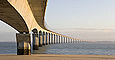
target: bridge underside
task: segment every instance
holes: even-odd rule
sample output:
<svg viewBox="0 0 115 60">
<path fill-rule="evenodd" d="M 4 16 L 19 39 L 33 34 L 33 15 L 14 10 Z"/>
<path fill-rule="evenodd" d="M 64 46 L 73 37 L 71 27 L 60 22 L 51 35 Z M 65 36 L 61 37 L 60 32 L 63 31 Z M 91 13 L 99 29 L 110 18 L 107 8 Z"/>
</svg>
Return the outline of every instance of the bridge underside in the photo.
<svg viewBox="0 0 115 60">
<path fill-rule="evenodd" d="M 32 11 L 33 14 L 37 22 L 40 26 L 41 28 L 42 26 L 42 28 L 47 30 L 45 26 L 44 25 L 45 22 L 44 21 L 45 12 L 47 4 L 47 0 L 28 0 L 28 2 Z"/>
<path fill-rule="evenodd" d="M 1 20 L 6 23 L 13 27 L 15 29 L 19 32 L 29 32 L 28 29 L 28 28 L 25 22 L 24 21 L 24 20 L 21 16 L 15 9 L 15 8 L 12 7 L 10 3 L 9 5 L 9 2 L 6 0 L 0 0 L 0 20 Z"/>
</svg>

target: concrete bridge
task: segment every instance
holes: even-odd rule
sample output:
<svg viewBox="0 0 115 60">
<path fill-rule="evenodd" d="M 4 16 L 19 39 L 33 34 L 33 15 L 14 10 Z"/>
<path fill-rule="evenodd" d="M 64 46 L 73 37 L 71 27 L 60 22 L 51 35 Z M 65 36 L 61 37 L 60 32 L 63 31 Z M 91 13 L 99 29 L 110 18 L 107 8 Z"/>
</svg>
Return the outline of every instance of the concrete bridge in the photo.
<svg viewBox="0 0 115 60">
<path fill-rule="evenodd" d="M 47 4 L 47 0 L 0 0 L 0 20 L 1 20 L 11 26 L 16 30 L 20 33 L 18 33 L 16 34 L 17 44 L 17 55 L 31 55 L 31 45 L 33 46 L 32 50 L 37 50 L 44 45 L 52 44 L 63 43 L 67 43 L 72 42 L 76 39 L 66 36 L 60 34 L 47 29 L 45 26 L 44 21 L 45 12 Z M 31 39 L 31 34 L 32 36 L 32 41 Z M 32 45 L 31 43 L 32 42 Z"/>
</svg>

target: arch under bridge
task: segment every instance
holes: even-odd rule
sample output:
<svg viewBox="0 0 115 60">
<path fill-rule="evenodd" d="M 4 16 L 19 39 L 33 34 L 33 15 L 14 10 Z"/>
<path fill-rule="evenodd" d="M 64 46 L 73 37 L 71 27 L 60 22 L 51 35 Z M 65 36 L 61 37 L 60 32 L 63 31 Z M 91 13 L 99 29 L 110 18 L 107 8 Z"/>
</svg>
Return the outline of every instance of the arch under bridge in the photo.
<svg viewBox="0 0 115 60">
<path fill-rule="evenodd" d="M 61 43 L 65 43 L 72 42 L 76 40 L 77 39 L 73 38 L 57 33 L 47 29 L 45 26 L 44 21 L 45 12 L 47 4 L 47 0 L 0 0 L 0 20 L 6 23 L 11 26 L 19 32 L 19 33 L 16 34 L 17 44 L 17 54 L 20 55 L 30 55 L 31 53 L 31 45 L 33 46 L 33 50 L 37 50 L 44 45 L 53 44 Z M 31 35 L 30 32 L 32 32 L 32 40 L 31 39 Z M 33 44 L 31 44 L 31 41 L 34 41 L 33 42 Z"/>
</svg>

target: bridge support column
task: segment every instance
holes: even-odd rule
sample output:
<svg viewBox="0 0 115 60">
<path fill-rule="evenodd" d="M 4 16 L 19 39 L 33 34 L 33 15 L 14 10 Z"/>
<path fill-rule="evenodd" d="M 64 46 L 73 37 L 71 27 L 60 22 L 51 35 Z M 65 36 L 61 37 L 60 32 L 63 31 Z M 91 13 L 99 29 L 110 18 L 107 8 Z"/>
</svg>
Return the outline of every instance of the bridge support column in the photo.
<svg viewBox="0 0 115 60">
<path fill-rule="evenodd" d="M 50 44 L 51 38 L 50 32 L 49 34 L 49 39 L 48 44 Z"/>
<path fill-rule="evenodd" d="M 33 50 L 38 50 L 39 48 L 39 44 L 38 43 L 39 41 L 38 34 L 36 33 L 31 34 L 33 35 Z"/>
<path fill-rule="evenodd" d="M 56 45 L 58 42 L 58 35 L 56 35 Z"/>
<path fill-rule="evenodd" d="M 66 42 L 67 44 L 67 39 L 68 39 L 66 36 Z"/>
<path fill-rule="evenodd" d="M 61 35 L 60 37 L 59 40 L 60 38 L 59 42 L 61 45 Z"/>
<path fill-rule="evenodd" d="M 69 43 L 69 38 L 67 38 L 67 43 Z"/>
<path fill-rule="evenodd" d="M 51 32 L 51 44 L 53 44 L 53 34 Z"/>
<path fill-rule="evenodd" d="M 60 45 L 60 36 L 57 38 L 59 38 L 58 42 Z"/>
<path fill-rule="evenodd" d="M 71 39 L 69 37 L 69 43 L 71 43 Z"/>
<path fill-rule="evenodd" d="M 48 45 L 48 33 L 46 33 L 46 45 Z"/>
<path fill-rule="evenodd" d="M 43 43 L 42 39 L 43 37 L 42 36 L 42 32 L 40 30 L 39 35 L 39 47 L 42 47 L 42 41 Z"/>
<path fill-rule="evenodd" d="M 71 42 L 72 44 L 72 40 L 71 38 Z"/>
<path fill-rule="evenodd" d="M 64 39 L 64 44 L 66 41 L 65 40 L 65 36 Z"/>
<path fill-rule="evenodd" d="M 72 39 L 72 43 L 74 43 L 74 39 Z M 76 41 L 75 40 L 75 42 L 76 42 Z"/>
<path fill-rule="evenodd" d="M 45 32 L 43 32 L 42 37 L 43 37 L 42 40 L 43 40 L 42 44 L 45 45 Z"/>
<path fill-rule="evenodd" d="M 63 36 L 61 36 L 61 43 L 63 43 Z"/>
<path fill-rule="evenodd" d="M 61 36 L 61 43 L 63 43 L 63 36 Z"/>
<path fill-rule="evenodd" d="M 54 33 L 53 37 L 54 35 L 54 45 L 56 41 L 56 35 Z"/>
<path fill-rule="evenodd" d="M 30 34 L 22 34 L 18 33 L 16 34 L 17 44 L 17 55 L 31 55 L 31 45 Z"/>
</svg>

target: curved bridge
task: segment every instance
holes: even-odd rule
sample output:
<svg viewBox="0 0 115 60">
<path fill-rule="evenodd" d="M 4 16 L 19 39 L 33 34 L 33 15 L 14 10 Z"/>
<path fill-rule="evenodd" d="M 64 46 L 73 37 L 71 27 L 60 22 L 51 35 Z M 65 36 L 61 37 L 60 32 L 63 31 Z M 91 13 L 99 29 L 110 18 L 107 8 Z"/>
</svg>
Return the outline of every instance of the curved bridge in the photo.
<svg viewBox="0 0 115 60">
<path fill-rule="evenodd" d="M 1 20 L 11 26 L 19 32 L 19 33 L 16 34 L 17 42 L 17 54 L 20 55 L 30 55 L 31 53 L 31 45 L 33 46 L 33 50 L 37 50 L 44 45 L 52 44 L 61 43 L 65 43 L 72 42 L 76 39 L 66 36 L 60 34 L 49 30 L 45 27 L 44 22 L 45 24 L 44 20 L 45 12 L 47 4 L 47 0 L 0 0 L 0 20 Z M 32 41 L 31 38 L 31 31 L 32 33 Z M 31 44 L 31 40 L 32 42 L 34 44 Z"/>
</svg>

